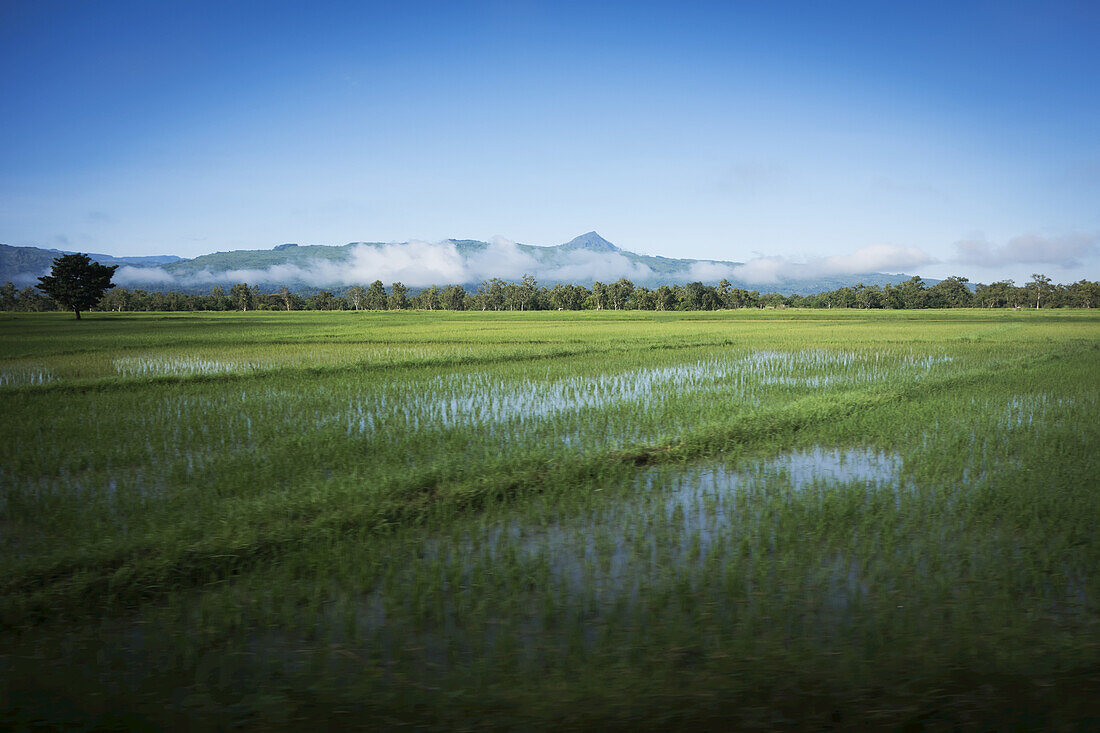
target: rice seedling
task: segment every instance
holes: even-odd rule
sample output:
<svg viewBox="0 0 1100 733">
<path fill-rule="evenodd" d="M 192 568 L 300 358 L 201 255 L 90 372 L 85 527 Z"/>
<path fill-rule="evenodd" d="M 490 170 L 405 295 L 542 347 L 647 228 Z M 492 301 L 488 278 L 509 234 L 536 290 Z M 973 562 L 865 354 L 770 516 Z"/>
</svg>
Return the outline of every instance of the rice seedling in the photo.
<svg viewBox="0 0 1100 733">
<path fill-rule="evenodd" d="M 1 676 L 6 724 L 130 723 L 288 726 L 323 715 L 347 725 L 690 724 L 722 721 L 764 726 L 792 717 L 853 725 L 1015 723 L 1059 726 L 1096 713 L 1098 580 L 1100 320 L 1086 312 L 815 313 L 301 313 L 89 318 L 80 328 L 48 314 L 0 319 L 0 374 L 50 374 L 51 379 L 0 379 L 5 418 L 0 457 Z"/>
</svg>

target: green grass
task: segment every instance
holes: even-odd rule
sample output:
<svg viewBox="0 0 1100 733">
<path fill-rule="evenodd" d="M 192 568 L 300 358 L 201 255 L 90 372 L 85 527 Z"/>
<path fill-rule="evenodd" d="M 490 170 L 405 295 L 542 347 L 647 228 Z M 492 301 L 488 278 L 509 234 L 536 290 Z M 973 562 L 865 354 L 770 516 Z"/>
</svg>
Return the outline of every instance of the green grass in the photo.
<svg viewBox="0 0 1100 733">
<path fill-rule="evenodd" d="M 1100 318 L 1087 311 L 989 312 L 756 311 L 707 313 L 282 313 L 167 315 L 96 314 L 78 323 L 59 314 L 0 316 L 0 394 L 4 417 L 0 456 L 0 719 L 11 724 L 294 726 L 321 718 L 335 725 L 615 725 L 658 728 L 701 724 L 897 726 L 1081 726 L 1097 720 L 1100 679 L 1097 601 L 1100 561 Z"/>
</svg>

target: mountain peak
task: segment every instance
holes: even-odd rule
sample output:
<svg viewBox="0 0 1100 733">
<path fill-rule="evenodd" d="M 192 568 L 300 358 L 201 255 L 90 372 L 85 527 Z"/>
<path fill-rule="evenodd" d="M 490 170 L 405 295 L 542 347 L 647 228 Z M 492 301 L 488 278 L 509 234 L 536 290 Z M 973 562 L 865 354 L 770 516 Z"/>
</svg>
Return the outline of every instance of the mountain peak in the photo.
<svg viewBox="0 0 1100 733">
<path fill-rule="evenodd" d="M 621 251 L 617 247 L 602 237 L 596 231 L 590 231 L 575 238 L 569 242 L 560 246 L 565 249 L 583 249 L 592 251 L 615 252 Z"/>
</svg>

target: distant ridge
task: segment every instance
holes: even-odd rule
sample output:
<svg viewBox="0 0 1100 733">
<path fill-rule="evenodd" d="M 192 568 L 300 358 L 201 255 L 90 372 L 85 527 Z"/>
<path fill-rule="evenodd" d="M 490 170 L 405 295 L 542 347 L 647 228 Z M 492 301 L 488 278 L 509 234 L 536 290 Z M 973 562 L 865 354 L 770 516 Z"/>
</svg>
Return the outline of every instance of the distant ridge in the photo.
<svg viewBox="0 0 1100 733">
<path fill-rule="evenodd" d="M 714 285 L 725 278 L 734 287 L 767 292 L 810 294 L 858 284 L 881 285 L 906 281 L 910 275 L 867 273 L 761 283 L 741 280 L 737 275 L 740 262 L 670 258 L 637 254 L 618 247 L 592 230 L 560 245 L 542 246 L 452 238 L 438 243 L 408 242 L 404 243 L 356 242 L 343 245 L 278 244 L 269 249 L 217 252 L 188 259 L 175 256 L 125 257 L 91 254 L 100 263 L 121 265 L 114 281 L 119 285 L 156 291 L 207 292 L 212 287 L 244 282 L 273 291 L 283 286 L 300 293 L 342 289 L 380 279 L 387 285 L 398 280 L 415 289 L 431 286 L 462 285 L 472 291 L 483 281 L 495 277 L 516 282 L 525 274 L 533 275 L 541 285 L 572 284 L 591 286 L 595 281 L 612 282 L 622 278 L 650 288 L 695 282 Z M 62 251 L 0 245 L 0 282 L 11 281 L 20 287 L 33 285 Z"/>
<path fill-rule="evenodd" d="M 53 260 L 61 255 L 74 253 L 75 251 L 15 246 L 0 244 L 0 283 L 10 281 L 20 286 L 35 284 L 39 276 L 49 273 Z M 181 257 L 170 255 L 136 256 L 120 257 L 99 253 L 84 253 L 99 264 L 153 268 L 182 261 Z"/>
<path fill-rule="evenodd" d="M 620 252 L 621 250 L 594 231 L 590 231 L 577 237 L 570 241 L 559 246 L 564 249 L 581 249 L 593 251 L 608 252 Z"/>
</svg>

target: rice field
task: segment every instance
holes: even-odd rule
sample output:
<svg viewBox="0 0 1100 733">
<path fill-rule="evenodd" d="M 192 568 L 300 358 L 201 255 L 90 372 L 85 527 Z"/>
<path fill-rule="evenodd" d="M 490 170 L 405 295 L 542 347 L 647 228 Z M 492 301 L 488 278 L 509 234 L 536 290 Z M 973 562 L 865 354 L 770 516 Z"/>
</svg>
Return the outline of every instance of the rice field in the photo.
<svg viewBox="0 0 1100 733">
<path fill-rule="evenodd" d="M 302 727 L 683 727 L 1090 728 L 1100 721 L 1100 318 L 1089 311 L 786 311 L 749 312 L 96 314 L 78 323 L 60 314 L 0 315 L 0 724 L 10 727 Z"/>
</svg>

